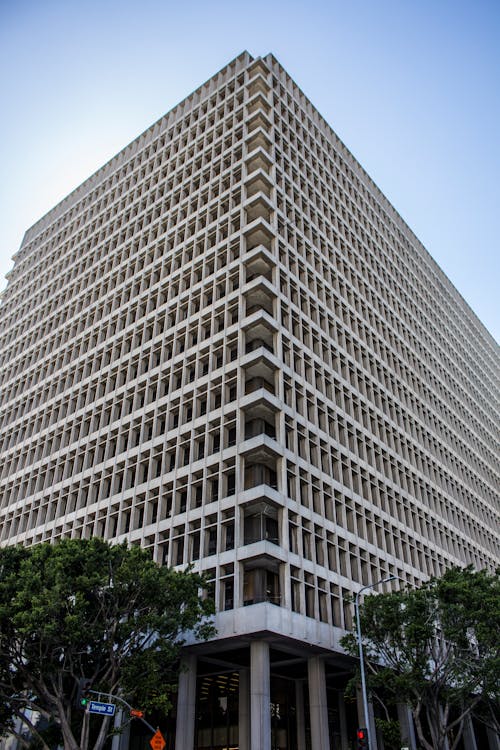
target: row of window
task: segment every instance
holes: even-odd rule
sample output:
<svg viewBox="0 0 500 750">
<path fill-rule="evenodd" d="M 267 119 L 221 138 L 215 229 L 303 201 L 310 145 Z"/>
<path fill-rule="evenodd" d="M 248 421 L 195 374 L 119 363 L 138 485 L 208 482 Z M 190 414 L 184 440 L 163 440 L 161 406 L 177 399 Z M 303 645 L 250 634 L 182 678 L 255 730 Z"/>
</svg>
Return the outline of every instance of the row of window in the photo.
<svg viewBox="0 0 500 750">
<path fill-rule="evenodd" d="M 410 277 L 429 304 L 428 311 L 438 329 L 442 331 L 444 344 L 447 345 L 451 334 L 474 372 L 478 358 L 484 364 L 485 360 L 490 362 L 490 372 L 495 372 L 495 365 L 488 340 L 467 311 L 457 300 L 455 291 L 443 276 L 433 260 L 416 240 L 401 219 L 326 123 L 285 72 L 274 62 L 274 88 L 279 90 L 279 96 L 275 98 L 275 109 L 281 118 L 275 122 L 278 133 L 286 127 L 295 135 L 295 143 L 298 148 L 305 141 L 308 146 L 302 157 L 306 162 L 311 152 L 318 159 L 318 166 L 311 183 L 319 183 L 319 175 L 321 171 L 321 193 L 326 195 L 325 184 L 334 190 L 340 185 L 351 216 L 357 215 L 358 224 L 365 224 L 364 216 L 369 218 L 370 235 L 374 230 L 385 239 L 384 252 L 390 265 L 396 264 L 402 272 L 398 275 L 401 280 Z M 433 313 L 435 298 L 440 299 L 443 308 L 441 317 Z M 478 355 L 470 356 L 471 335 Z M 426 285 L 421 283 L 423 271 L 426 278 Z M 459 323 L 456 319 L 457 313 L 461 319 Z"/>
<path fill-rule="evenodd" d="M 408 583 L 439 572 L 453 561 L 491 566 L 495 551 L 489 489 L 444 443 L 464 452 L 469 433 L 485 458 L 492 425 L 484 396 L 463 402 L 466 387 L 473 392 L 469 353 L 456 338 L 447 344 L 437 322 L 429 333 L 420 327 L 430 321 L 429 293 L 413 272 L 422 273 L 422 259 L 396 245 L 382 211 L 364 187 L 362 208 L 352 191 L 353 171 L 323 143 L 327 159 L 281 142 L 275 194 L 265 176 L 248 181 L 246 175 L 257 168 L 273 172 L 268 140 L 254 126 L 270 130 L 267 85 L 256 77 L 242 96 L 243 75 L 230 90 L 212 93 L 214 110 L 184 111 L 185 119 L 172 126 L 173 144 L 150 145 L 85 199 L 89 213 L 80 224 L 76 206 L 71 226 L 62 218 L 40 248 L 40 262 L 53 263 L 62 252 L 72 262 L 40 290 L 37 306 L 54 294 L 50 318 L 29 309 L 28 290 L 20 291 L 29 269 L 16 271 L 8 305 L 26 295 L 26 325 L 39 327 L 30 353 L 23 328 L 23 345 L 7 377 L 16 379 L 9 394 L 20 405 L 2 445 L 10 451 L 3 475 L 2 538 L 30 543 L 62 536 L 102 535 L 143 544 L 161 562 L 182 566 L 190 562 L 211 571 L 220 609 L 269 601 L 333 624 L 348 623 L 345 595 L 354 586 L 397 571 Z M 440 342 L 463 361 L 452 370 L 455 392 L 430 349 Z M 266 542 L 264 556 L 236 561 L 236 549 Z M 488 481 L 492 479 L 487 464 L 471 451 L 462 454 Z M 325 184 L 337 201 L 332 217 L 318 197 Z M 253 247 L 262 242 L 282 262 L 279 266 Z M 212 142 L 201 131 L 202 116 L 215 131 Z M 242 113 L 252 118 L 243 147 Z M 290 551 L 291 564 L 282 562 L 280 548 Z M 378 240 L 369 243 L 376 216 Z M 62 318 L 58 313 L 63 294 L 68 294 Z M 28 371 L 33 392 L 23 391 Z M 411 349 L 429 362 L 424 369 Z M 337 176 L 334 184 L 322 164 Z"/>
<path fill-rule="evenodd" d="M 197 121 L 197 112 L 187 112 L 184 121 L 169 129 L 144 151 L 129 160 L 110 177 L 86 196 L 64 218 L 56 222 L 32 242 L 38 250 L 29 256 L 32 266 L 26 268 L 26 259 L 20 260 L 13 271 L 9 292 L 13 294 L 23 266 L 28 279 L 32 278 L 33 270 L 56 269 L 58 257 L 63 268 L 68 265 L 67 250 L 67 238 L 83 225 L 93 221 L 86 229 L 86 235 L 79 234 L 80 238 L 96 232 L 114 214 L 127 208 L 127 203 L 121 196 L 140 196 L 142 203 L 140 210 L 145 209 L 144 197 L 148 191 L 156 196 L 163 182 L 163 191 L 176 188 L 177 199 L 184 193 L 192 175 L 201 170 L 207 172 L 202 180 L 192 186 L 189 194 L 192 199 L 193 190 L 199 190 L 201 182 L 209 181 L 219 161 L 228 157 L 241 138 L 244 113 L 242 108 L 244 93 L 241 81 L 237 95 L 232 96 L 235 87 L 233 81 L 218 94 L 218 99 L 224 103 L 206 119 L 206 126 L 212 129 L 212 133 L 203 128 L 204 120 Z M 192 122 L 196 122 L 196 151 L 202 154 L 193 161 L 195 147 L 188 134 L 194 132 Z M 207 107 L 216 105 L 205 105 L 199 109 L 200 116 L 207 112 Z M 247 117 L 247 125 L 251 130 L 253 117 Z M 251 100 L 247 105 L 247 112 L 252 112 Z M 34 264 L 42 262 L 42 269 L 37 269 Z M 203 151 L 209 142 L 210 151 Z M 22 255 L 29 253 L 29 244 Z M 234 159 L 222 168 L 227 168 Z"/>
</svg>

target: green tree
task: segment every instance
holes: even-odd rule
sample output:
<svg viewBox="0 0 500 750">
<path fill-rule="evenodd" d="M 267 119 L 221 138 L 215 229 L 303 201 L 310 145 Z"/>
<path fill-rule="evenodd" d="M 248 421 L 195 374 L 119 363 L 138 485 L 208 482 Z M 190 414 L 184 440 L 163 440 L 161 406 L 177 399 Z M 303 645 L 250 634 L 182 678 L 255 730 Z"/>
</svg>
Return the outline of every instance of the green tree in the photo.
<svg viewBox="0 0 500 750">
<path fill-rule="evenodd" d="M 39 713 L 47 725 L 59 729 L 66 750 L 101 749 L 109 733 L 109 718 L 91 717 L 75 705 L 81 678 L 88 678 L 94 690 L 115 694 L 119 691 L 130 702 L 144 709 L 169 709 L 169 697 L 177 679 L 179 651 L 186 633 L 193 632 L 197 638 L 208 638 L 214 631 L 207 617 L 212 611 L 212 602 L 199 596 L 204 580 L 191 572 L 180 572 L 155 564 L 146 551 L 136 546 L 113 545 L 97 538 L 89 540 L 64 540 L 54 545 L 46 543 L 31 547 L 8 547 L 0 550 L 0 712 L 0 733 L 15 732 L 14 720 L 20 720 L 45 750 L 50 747 L 30 721 L 30 709 Z"/>
<path fill-rule="evenodd" d="M 454 750 L 461 738 L 465 719 L 474 713 L 494 725 L 499 703 L 500 644 L 500 581 L 498 573 L 493 575 L 485 571 L 475 571 L 470 567 L 465 569 L 451 568 L 439 579 L 433 579 L 420 588 L 366 597 L 360 609 L 361 624 L 366 661 L 369 668 L 368 684 L 371 691 L 394 703 L 407 703 L 411 708 L 419 740 L 424 750 Z M 355 657 L 359 651 L 355 634 L 349 634 L 340 641 L 345 649 Z"/>
</svg>

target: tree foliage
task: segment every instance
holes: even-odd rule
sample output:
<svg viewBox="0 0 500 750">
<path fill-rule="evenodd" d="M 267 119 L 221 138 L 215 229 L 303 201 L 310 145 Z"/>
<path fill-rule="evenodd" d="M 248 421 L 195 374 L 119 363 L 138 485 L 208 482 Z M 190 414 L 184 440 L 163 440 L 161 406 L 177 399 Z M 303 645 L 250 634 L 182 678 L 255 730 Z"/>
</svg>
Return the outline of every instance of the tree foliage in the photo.
<svg viewBox="0 0 500 750">
<path fill-rule="evenodd" d="M 180 572 L 156 565 L 145 551 L 135 546 L 113 545 L 97 538 L 89 540 L 64 540 L 54 545 L 46 543 L 31 547 L 8 547 L 0 550 L 0 732 L 15 732 L 14 720 L 21 720 L 25 728 L 36 735 L 40 745 L 48 750 L 43 732 L 37 732 L 30 719 L 31 711 L 38 712 L 49 726 L 59 728 L 66 750 L 87 750 L 91 737 L 94 750 L 102 748 L 109 731 L 109 718 L 90 717 L 74 706 L 81 678 L 91 680 L 93 690 L 116 695 L 118 691 L 131 703 L 146 709 L 168 709 L 171 691 L 177 677 L 179 651 L 186 633 L 192 630 L 198 639 L 212 635 L 212 627 L 207 619 L 213 605 L 199 596 L 204 580 L 191 572 Z"/>
<path fill-rule="evenodd" d="M 366 660 L 369 666 L 369 687 L 376 695 L 379 691 L 395 703 L 407 703 L 411 708 L 420 742 L 426 750 L 453 750 L 458 745 L 466 717 L 473 714 L 493 724 L 497 721 L 499 700 L 500 650 L 500 578 L 485 571 L 475 571 L 470 567 L 465 569 L 451 568 L 439 579 L 433 579 L 419 589 L 402 591 L 366 597 L 360 609 L 361 626 Z M 343 647 L 355 657 L 358 652 L 357 640 L 352 633 L 342 640 Z"/>
</svg>

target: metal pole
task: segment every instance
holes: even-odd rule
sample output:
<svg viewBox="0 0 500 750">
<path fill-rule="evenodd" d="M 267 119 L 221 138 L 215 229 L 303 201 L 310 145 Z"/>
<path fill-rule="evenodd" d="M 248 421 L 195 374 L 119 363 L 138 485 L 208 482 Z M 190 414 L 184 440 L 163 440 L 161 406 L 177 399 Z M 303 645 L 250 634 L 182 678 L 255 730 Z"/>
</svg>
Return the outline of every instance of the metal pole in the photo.
<svg viewBox="0 0 500 750">
<path fill-rule="evenodd" d="M 363 587 L 356 593 L 355 602 L 355 610 L 357 633 L 358 646 L 360 665 L 362 694 L 363 702 L 364 717 L 367 734 L 368 744 L 368 750 L 372 750 L 372 743 L 371 726 L 368 707 L 368 698 L 366 684 L 363 649 L 359 611 L 359 600 L 361 593 L 387 582 L 397 579 L 397 576 L 391 576 Z"/>
<path fill-rule="evenodd" d="M 126 700 L 115 694 L 107 693 L 101 691 L 89 690 L 88 692 L 99 696 L 103 695 L 104 696 L 120 702 L 120 703 L 124 705 L 130 710 L 133 708 Z M 157 730 L 142 717 L 136 717 L 144 724 L 155 734 Z"/>
</svg>

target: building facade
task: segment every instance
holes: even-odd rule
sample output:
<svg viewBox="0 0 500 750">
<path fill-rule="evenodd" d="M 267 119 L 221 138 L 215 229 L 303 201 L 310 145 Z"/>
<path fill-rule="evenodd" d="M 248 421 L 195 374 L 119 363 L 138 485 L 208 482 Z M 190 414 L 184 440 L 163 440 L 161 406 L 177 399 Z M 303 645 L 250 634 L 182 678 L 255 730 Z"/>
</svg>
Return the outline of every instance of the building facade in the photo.
<svg viewBox="0 0 500 750">
<path fill-rule="evenodd" d="M 192 564 L 211 578 L 217 608 L 217 639 L 186 649 L 186 670 L 181 674 L 176 732 L 168 733 L 167 750 L 271 750 L 348 750 L 352 745 L 358 709 L 342 697 L 350 666 L 339 646 L 340 636 L 353 625 L 350 597 L 363 586 L 395 574 L 401 585 L 415 586 L 452 565 L 498 566 L 498 347 L 431 257 L 342 143 L 272 55 L 257 59 L 244 52 L 123 150 L 26 232 L 0 303 L 1 430 L 0 543 L 6 545 L 95 535 L 145 546 L 159 563 L 177 566 Z M 402 708 L 403 740 L 416 747 Z"/>
</svg>

